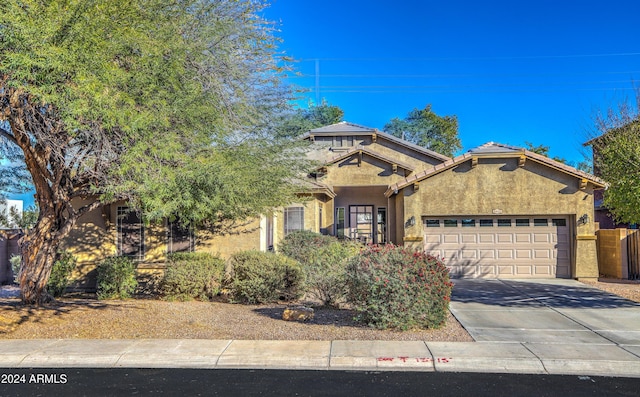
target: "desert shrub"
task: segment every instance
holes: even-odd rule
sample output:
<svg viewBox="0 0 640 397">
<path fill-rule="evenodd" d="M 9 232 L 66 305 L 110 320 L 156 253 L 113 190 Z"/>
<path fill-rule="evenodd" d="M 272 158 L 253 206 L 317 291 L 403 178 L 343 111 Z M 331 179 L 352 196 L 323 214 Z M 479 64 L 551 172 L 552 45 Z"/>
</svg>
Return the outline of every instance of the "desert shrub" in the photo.
<svg viewBox="0 0 640 397">
<path fill-rule="evenodd" d="M 308 231 L 298 231 L 287 235 L 283 240 L 280 246 L 280 252 L 300 262 L 305 273 L 307 291 L 310 297 L 320 300 L 324 305 L 334 305 L 340 302 L 345 295 L 344 280 L 346 261 L 358 253 L 363 245 L 353 242 L 342 241 L 330 236 L 326 236 Z"/>
<path fill-rule="evenodd" d="M 327 236 L 309 231 L 303 230 L 301 231 L 296 231 L 289 234 L 282 240 L 278 248 L 279 252 L 298 261 L 302 264 L 309 262 L 310 259 L 314 252 L 321 247 L 324 247 L 333 243 L 336 239 L 330 236 Z"/>
<path fill-rule="evenodd" d="M 58 257 L 52 268 L 51 274 L 47 284 L 47 289 L 49 293 L 55 297 L 61 297 L 69 283 L 71 276 L 76 267 L 77 263 L 76 259 L 69 251 L 63 251 L 58 253 Z"/>
<path fill-rule="evenodd" d="M 362 245 L 358 243 L 334 240 L 330 244 L 319 247 L 310 254 L 306 262 L 301 263 L 302 267 L 305 272 L 307 291 L 310 296 L 319 300 L 326 305 L 335 305 L 343 301 L 345 294 L 345 283 L 346 263 L 362 249 Z"/>
<path fill-rule="evenodd" d="M 234 254 L 229 260 L 229 288 L 234 301 L 246 303 L 261 303 L 276 302 L 280 300 L 288 301 L 300 298 L 304 292 L 304 274 L 299 263 L 293 259 L 283 255 L 256 251 L 245 251 Z"/>
<path fill-rule="evenodd" d="M 209 253 L 195 252 L 188 253 L 176 253 L 168 255 L 166 269 L 161 285 L 161 290 L 167 298 L 172 299 L 185 300 L 192 299 L 209 300 L 219 294 L 224 276 L 225 266 L 225 262 L 220 258 Z"/>
<path fill-rule="evenodd" d="M 346 282 L 347 286 L 347 299 L 353 306 L 357 314 L 356 320 L 378 328 L 396 328 L 405 330 L 415 328 L 439 328 L 446 320 L 449 302 L 453 284 L 449 280 L 448 270 L 440 259 L 421 252 L 402 247 L 388 246 L 369 246 L 358 255 L 350 260 L 347 266 Z"/>
<path fill-rule="evenodd" d="M 12 272 L 14 276 L 14 283 L 19 283 L 19 278 L 20 274 L 22 257 L 19 255 L 12 255 L 10 259 L 10 261 Z"/>
<path fill-rule="evenodd" d="M 129 298 L 137 286 L 137 281 L 135 271 L 135 265 L 131 258 L 123 256 L 116 256 L 112 257 L 108 257 L 99 264 L 97 270 L 97 295 L 98 299 L 112 299 L 116 298 L 123 299 Z"/>
</svg>

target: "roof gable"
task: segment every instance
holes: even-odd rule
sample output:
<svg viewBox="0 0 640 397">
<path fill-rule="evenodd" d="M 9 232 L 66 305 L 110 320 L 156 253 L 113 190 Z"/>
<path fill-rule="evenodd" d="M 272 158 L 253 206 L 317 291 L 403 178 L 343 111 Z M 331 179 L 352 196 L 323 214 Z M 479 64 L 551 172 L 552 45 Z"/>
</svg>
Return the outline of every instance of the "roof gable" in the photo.
<svg viewBox="0 0 640 397">
<path fill-rule="evenodd" d="M 350 157 L 356 154 L 367 155 L 382 161 L 393 166 L 397 166 L 409 171 L 413 171 L 414 167 L 408 164 L 401 162 L 389 157 L 379 153 L 373 151 L 367 148 L 361 147 L 355 147 L 332 158 L 325 162 L 325 165 L 329 165 Z"/>
<path fill-rule="evenodd" d="M 519 158 L 522 165 L 528 159 L 547 166 L 582 180 L 590 182 L 600 188 L 605 187 L 606 183 L 601 179 L 595 176 L 549 158 L 522 148 L 491 142 L 472 149 L 462 155 L 415 174 L 406 178 L 402 181 L 390 186 L 386 193 L 387 197 L 395 194 L 398 190 L 450 169 L 467 161 L 477 161 L 477 158 Z"/>
<path fill-rule="evenodd" d="M 384 139 L 390 142 L 403 146 L 421 154 L 428 156 L 439 161 L 446 161 L 450 159 L 449 157 L 423 147 L 417 145 L 374 128 L 364 126 L 344 121 L 338 123 L 310 130 L 301 136 L 301 139 L 314 139 L 315 136 L 347 136 L 351 135 L 358 136 L 365 135 L 372 136 L 375 140 L 379 138 Z"/>
</svg>

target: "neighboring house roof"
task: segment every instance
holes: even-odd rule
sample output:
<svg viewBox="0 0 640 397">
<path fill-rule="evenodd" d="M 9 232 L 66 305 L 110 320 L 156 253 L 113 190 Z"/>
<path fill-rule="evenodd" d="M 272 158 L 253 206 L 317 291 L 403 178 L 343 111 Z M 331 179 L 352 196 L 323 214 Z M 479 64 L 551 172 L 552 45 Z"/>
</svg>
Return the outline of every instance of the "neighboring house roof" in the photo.
<svg viewBox="0 0 640 397">
<path fill-rule="evenodd" d="M 331 136 L 347 136 L 351 135 L 355 136 L 370 135 L 383 138 L 387 140 L 411 149 L 418 152 L 439 160 L 444 161 L 450 160 L 450 158 L 446 156 L 396 137 L 375 128 L 367 127 L 344 121 L 338 123 L 310 130 L 301 136 L 302 139 L 312 138 L 316 135 Z"/>
<path fill-rule="evenodd" d="M 390 157 L 376 152 L 364 147 L 358 146 L 352 148 L 347 151 L 336 156 L 328 160 L 324 165 L 329 165 L 350 157 L 355 154 L 365 154 L 369 156 L 385 162 L 389 164 L 398 166 L 404 169 L 409 171 L 413 171 L 414 167 L 406 163 L 401 162 L 394 159 Z"/>
<path fill-rule="evenodd" d="M 529 159 L 545 165 L 575 177 L 593 183 L 596 187 L 603 188 L 607 184 L 600 178 L 544 156 L 525 149 L 497 143 L 490 142 L 470 150 L 462 155 L 438 165 L 415 174 L 393 185 L 391 185 L 385 194 L 388 197 L 398 192 L 398 190 L 452 168 L 467 161 L 479 158 L 521 158 L 523 161 Z"/>
</svg>

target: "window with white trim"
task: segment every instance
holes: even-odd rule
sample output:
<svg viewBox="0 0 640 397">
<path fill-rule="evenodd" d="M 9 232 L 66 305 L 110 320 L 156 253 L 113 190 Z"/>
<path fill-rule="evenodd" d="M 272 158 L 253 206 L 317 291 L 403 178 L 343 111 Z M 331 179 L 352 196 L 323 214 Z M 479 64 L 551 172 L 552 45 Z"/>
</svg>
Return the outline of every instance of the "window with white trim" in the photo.
<svg viewBox="0 0 640 397">
<path fill-rule="evenodd" d="M 284 226 L 285 236 L 295 231 L 299 231 L 304 230 L 304 207 L 289 207 L 284 209 Z"/>
</svg>

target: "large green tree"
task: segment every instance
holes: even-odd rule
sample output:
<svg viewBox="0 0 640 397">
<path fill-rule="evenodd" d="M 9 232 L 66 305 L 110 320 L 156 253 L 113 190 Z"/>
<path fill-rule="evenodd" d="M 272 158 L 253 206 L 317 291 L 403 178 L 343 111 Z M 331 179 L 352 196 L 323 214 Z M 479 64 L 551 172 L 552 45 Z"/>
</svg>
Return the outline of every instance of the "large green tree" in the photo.
<svg viewBox="0 0 640 397">
<path fill-rule="evenodd" d="M 286 113 L 282 114 L 278 128 L 279 133 L 281 137 L 295 138 L 309 130 L 341 122 L 344 117 L 344 112 L 340 107 L 328 104 L 324 99 L 321 104 L 317 105 L 311 104 L 307 109 L 299 108 Z"/>
<path fill-rule="evenodd" d="M 458 121 L 456 116 L 439 116 L 431 110 L 431 105 L 427 105 L 424 109 L 413 108 L 404 119 L 394 118 L 383 127 L 385 131 L 397 137 L 402 138 L 412 143 L 451 157 L 462 148 L 461 142 L 458 136 Z"/>
<path fill-rule="evenodd" d="M 5 166 L 0 175 L 1 190 L 34 187 L 39 214 L 36 224 L 21 238 L 22 262 L 20 285 L 23 302 L 39 304 L 50 300 L 45 288 L 60 243 L 82 215 L 105 204 L 126 199 L 149 220 L 171 217 L 200 224 L 221 225 L 225 220 L 245 219 L 292 200 L 296 187 L 294 182 L 303 165 L 298 146 L 273 134 L 274 116 L 286 110 L 291 97 L 281 83 L 282 62 L 272 24 L 261 18 L 262 1 L 254 0 L 5 0 L 0 3 L 0 150 Z"/>
<path fill-rule="evenodd" d="M 596 116 L 595 129 L 591 134 L 593 138 L 589 143 L 593 149 L 593 167 L 596 174 L 601 177 L 609 184 L 603 195 L 603 204 L 611 213 L 617 222 L 624 223 L 640 223 L 640 87 L 636 92 L 636 101 L 635 106 L 625 102 L 615 109 L 610 109 L 607 113 Z"/>
</svg>

